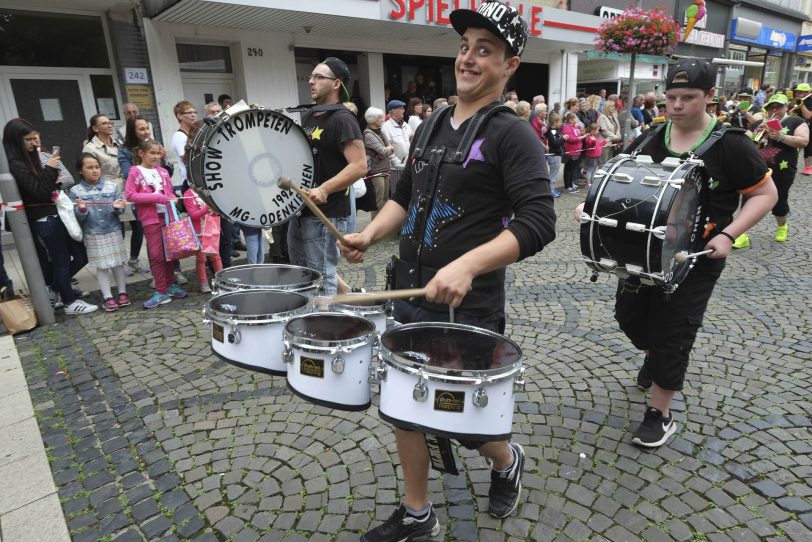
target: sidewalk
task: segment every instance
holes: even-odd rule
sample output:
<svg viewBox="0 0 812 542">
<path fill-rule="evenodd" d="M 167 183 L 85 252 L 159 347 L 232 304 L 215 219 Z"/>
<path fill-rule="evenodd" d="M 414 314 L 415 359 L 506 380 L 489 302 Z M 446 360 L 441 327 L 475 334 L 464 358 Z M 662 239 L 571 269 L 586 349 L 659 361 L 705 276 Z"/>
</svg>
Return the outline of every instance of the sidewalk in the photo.
<svg viewBox="0 0 812 542">
<path fill-rule="evenodd" d="M 0 455 L 0 542 L 71 542 L 54 481 L 46 454 L 16 347 L 12 336 L 2 336 L 0 341 L 0 433 L 2 448 Z"/>
</svg>

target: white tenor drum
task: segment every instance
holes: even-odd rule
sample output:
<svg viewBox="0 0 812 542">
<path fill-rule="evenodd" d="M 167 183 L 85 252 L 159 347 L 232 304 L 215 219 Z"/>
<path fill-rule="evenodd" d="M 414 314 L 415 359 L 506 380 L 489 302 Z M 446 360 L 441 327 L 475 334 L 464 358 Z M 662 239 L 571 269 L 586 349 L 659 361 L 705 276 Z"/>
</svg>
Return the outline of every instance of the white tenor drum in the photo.
<svg viewBox="0 0 812 542">
<path fill-rule="evenodd" d="M 234 222 L 251 227 L 267 228 L 285 223 L 296 215 L 305 204 L 293 190 L 278 188 L 277 181 L 280 176 L 288 177 L 304 188 L 312 188 L 314 176 L 314 160 L 312 148 L 306 134 L 294 120 L 280 112 L 256 106 L 248 106 L 241 102 L 211 119 L 207 119 L 190 143 L 188 174 L 191 182 L 203 200 L 221 215 Z"/>
<path fill-rule="evenodd" d="M 256 289 L 268 289 L 292 291 L 301 293 L 309 297 L 314 297 L 320 288 L 322 281 L 322 274 L 315 270 L 298 266 L 283 264 L 248 264 L 224 269 L 216 273 L 213 282 L 213 291 L 215 295 L 234 291 Z"/>
<path fill-rule="evenodd" d="M 212 335 L 211 342 L 212 350 L 217 356 L 231 364 L 261 372 L 282 375 L 287 372 L 287 365 L 283 362 L 282 347 L 282 336 L 285 325 L 290 318 L 309 312 L 311 308 L 311 299 L 301 293 L 273 290 L 247 290 L 228 293 L 211 298 L 204 308 L 204 317 L 211 326 Z"/>
<path fill-rule="evenodd" d="M 353 301 L 346 303 L 333 303 L 329 305 L 330 311 L 361 316 L 371 321 L 375 326 L 378 333 L 381 334 L 387 329 L 388 321 L 388 317 L 391 312 L 391 303 L 387 302 L 375 303 L 360 301 Z M 358 294 L 360 297 L 364 294 Z"/>
<path fill-rule="evenodd" d="M 369 381 L 369 372 L 373 351 L 377 349 L 377 334 L 373 323 L 359 316 L 344 314 L 324 312 L 294 317 L 286 324 L 283 337 L 284 359 L 288 363 L 287 382 L 290 389 L 304 400 L 320 405 L 341 410 L 354 411 L 364 410 L 370 406 L 371 400 Z"/>
<path fill-rule="evenodd" d="M 380 385 L 380 418 L 398 427 L 449 438 L 484 441 L 507 440 L 511 437 L 514 406 L 514 391 L 524 391 L 524 371 L 520 346 L 499 334 L 471 326 L 449 323 L 414 323 L 389 328 L 381 338 L 380 354 L 381 362 L 371 373 Z"/>
</svg>

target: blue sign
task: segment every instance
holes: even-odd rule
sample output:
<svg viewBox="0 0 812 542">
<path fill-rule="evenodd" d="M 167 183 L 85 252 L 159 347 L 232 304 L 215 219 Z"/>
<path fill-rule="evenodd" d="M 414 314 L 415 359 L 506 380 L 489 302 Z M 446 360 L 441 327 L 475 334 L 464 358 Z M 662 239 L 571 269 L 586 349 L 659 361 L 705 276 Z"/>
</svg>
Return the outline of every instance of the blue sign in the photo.
<svg viewBox="0 0 812 542">
<path fill-rule="evenodd" d="M 756 40 L 739 36 L 736 35 L 737 25 L 738 19 L 734 19 L 731 26 L 731 40 L 750 43 L 759 45 L 774 49 L 779 49 L 791 51 L 795 51 L 797 37 L 794 33 L 761 25 L 760 34 Z"/>
<path fill-rule="evenodd" d="M 796 51 L 812 51 L 812 34 L 808 35 L 803 35 L 798 38 L 797 46 Z"/>
</svg>

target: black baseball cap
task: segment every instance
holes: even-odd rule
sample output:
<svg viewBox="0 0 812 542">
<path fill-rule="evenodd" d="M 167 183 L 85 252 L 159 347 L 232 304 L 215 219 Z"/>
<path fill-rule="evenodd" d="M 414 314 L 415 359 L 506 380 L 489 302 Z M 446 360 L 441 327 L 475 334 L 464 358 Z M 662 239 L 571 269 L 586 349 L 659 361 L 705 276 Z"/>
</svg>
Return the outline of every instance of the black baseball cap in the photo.
<svg viewBox="0 0 812 542">
<path fill-rule="evenodd" d="M 521 56 L 527 41 L 527 25 L 518 10 L 499 1 L 490 0 L 481 4 L 476 11 L 468 9 L 458 9 L 451 12 L 449 17 L 455 30 L 462 36 L 469 27 L 483 28 L 504 40 L 507 44 L 514 56 Z"/>
<path fill-rule="evenodd" d="M 328 66 L 335 76 L 341 83 L 340 98 L 342 102 L 346 102 L 350 100 L 350 95 L 347 86 L 349 85 L 350 73 L 346 63 L 337 57 L 327 57 L 322 63 Z"/>
<path fill-rule="evenodd" d="M 717 69 L 715 65 L 704 59 L 684 59 L 669 68 L 666 79 L 666 90 L 677 88 L 693 88 L 707 91 L 716 86 L 716 77 Z M 685 74 L 687 81 L 673 82 L 678 74 Z"/>
</svg>

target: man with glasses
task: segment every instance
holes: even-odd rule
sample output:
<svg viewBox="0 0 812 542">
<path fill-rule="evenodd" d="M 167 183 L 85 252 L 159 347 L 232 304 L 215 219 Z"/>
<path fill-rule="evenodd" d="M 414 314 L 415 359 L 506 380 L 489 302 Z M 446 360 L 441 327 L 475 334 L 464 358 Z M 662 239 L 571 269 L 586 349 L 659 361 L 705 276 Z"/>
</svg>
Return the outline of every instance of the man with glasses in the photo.
<svg viewBox="0 0 812 542">
<path fill-rule="evenodd" d="M 173 184 L 173 189 L 178 196 L 181 196 L 187 179 L 187 170 L 184 162 L 185 148 L 190 130 L 197 119 L 197 112 L 193 104 L 190 101 L 184 100 L 177 103 L 174 108 L 174 113 L 179 123 L 179 129 L 173 134 L 172 141 L 172 147 L 178 159 L 179 173 L 180 184 Z M 175 262 L 175 273 L 176 283 L 180 285 L 186 284 L 188 281 L 181 272 L 179 262 Z"/>
<path fill-rule="evenodd" d="M 367 172 L 366 153 L 359 124 L 353 113 L 341 105 L 350 99 L 347 87 L 349 83 L 349 70 L 343 61 L 335 57 L 329 57 L 315 67 L 308 80 L 311 96 L 316 106 L 304 116 L 302 125 L 317 151 L 315 155 L 315 177 L 313 187 L 308 192 L 310 199 L 317 204 L 337 229 L 343 233 L 347 231 L 350 206 L 348 188 Z M 305 208 L 300 215 L 289 222 L 288 231 L 288 250 L 291 263 L 318 270 L 323 276 L 322 292 L 326 295 L 334 295 L 337 290 L 336 266 L 339 258 L 339 252 L 334 238 L 321 221 Z"/>
</svg>

